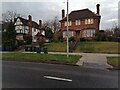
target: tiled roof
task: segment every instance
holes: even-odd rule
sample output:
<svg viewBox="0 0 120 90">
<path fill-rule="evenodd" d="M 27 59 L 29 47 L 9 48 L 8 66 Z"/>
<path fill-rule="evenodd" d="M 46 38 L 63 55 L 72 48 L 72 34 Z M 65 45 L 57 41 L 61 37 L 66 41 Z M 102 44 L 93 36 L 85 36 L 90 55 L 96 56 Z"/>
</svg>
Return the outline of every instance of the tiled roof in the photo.
<svg viewBox="0 0 120 90">
<path fill-rule="evenodd" d="M 21 17 L 18 17 L 15 21 L 19 18 L 22 23 L 24 24 L 22 25 L 28 26 L 28 22 L 30 21 Z M 39 29 L 39 26 L 36 22 L 32 21 L 32 27 Z"/>
<path fill-rule="evenodd" d="M 69 20 L 73 20 L 71 21 L 75 20 L 89 18 L 99 18 L 101 16 L 99 16 L 88 9 L 84 9 L 80 10 L 72 11 L 69 15 Z M 67 17 L 66 17 L 61 20 L 59 21 L 66 21 L 67 19 Z"/>
</svg>

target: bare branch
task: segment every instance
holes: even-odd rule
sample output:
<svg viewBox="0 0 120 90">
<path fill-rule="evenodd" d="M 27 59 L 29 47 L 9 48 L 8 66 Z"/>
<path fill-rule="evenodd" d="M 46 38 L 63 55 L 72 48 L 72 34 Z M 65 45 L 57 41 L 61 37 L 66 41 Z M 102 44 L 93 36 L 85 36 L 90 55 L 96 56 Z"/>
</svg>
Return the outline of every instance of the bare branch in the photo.
<svg viewBox="0 0 120 90">
<path fill-rule="evenodd" d="M 14 22 L 15 18 L 17 18 L 19 16 L 23 17 L 22 16 L 22 15 L 16 12 L 18 11 L 14 10 L 16 11 L 12 11 L 8 10 L 7 12 L 3 13 L 2 14 L 2 21 L 5 22 L 10 22 L 10 21 Z"/>
</svg>

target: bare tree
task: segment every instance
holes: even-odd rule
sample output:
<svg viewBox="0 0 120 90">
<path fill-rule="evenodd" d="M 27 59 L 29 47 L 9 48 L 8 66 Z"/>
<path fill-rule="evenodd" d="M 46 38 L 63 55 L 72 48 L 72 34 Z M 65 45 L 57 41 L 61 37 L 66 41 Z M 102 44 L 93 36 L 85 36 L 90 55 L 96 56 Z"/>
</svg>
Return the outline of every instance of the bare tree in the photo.
<svg viewBox="0 0 120 90">
<path fill-rule="evenodd" d="M 9 10 L 4 13 L 2 13 L 2 22 L 12 22 L 10 21 L 14 22 L 15 18 L 20 17 L 21 16 L 22 18 L 22 15 L 16 12 L 18 11 L 14 10 L 16 11 L 11 11 Z"/>
<path fill-rule="evenodd" d="M 58 32 L 60 28 L 60 24 L 57 16 L 53 18 L 55 19 L 52 20 L 53 31 L 54 33 Z"/>
<path fill-rule="evenodd" d="M 55 16 L 52 20 L 48 20 L 44 22 L 43 27 L 46 28 L 46 27 L 50 29 L 49 30 L 53 31 L 52 32 L 53 33 L 53 36 L 52 37 L 54 41 L 59 41 L 60 37 L 60 31 L 59 33 L 60 27 L 60 25 L 59 20 L 57 16 Z M 50 32 L 47 32 L 48 36 L 49 34 L 50 33 L 52 33 Z M 50 34 L 51 36 L 52 34 Z"/>
<path fill-rule="evenodd" d="M 60 28 L 60 25 L 59 20 L 57 16 L 55 16 L 52 20 L 48 20 L 44 22 L 43 27 L 47 27 L 51 28 L 53 33 L 58 32 Z"/>
</svg>

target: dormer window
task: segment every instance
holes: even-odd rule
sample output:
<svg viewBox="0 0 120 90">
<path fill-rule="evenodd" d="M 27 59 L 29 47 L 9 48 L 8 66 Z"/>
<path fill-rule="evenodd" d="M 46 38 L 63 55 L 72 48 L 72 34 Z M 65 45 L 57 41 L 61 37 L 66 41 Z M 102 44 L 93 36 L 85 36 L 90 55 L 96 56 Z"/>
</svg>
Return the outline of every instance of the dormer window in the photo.
<svg viewBox="0 0 120 90">
<path fill-rule="evenodd" d="M 85 23 L 86 25 L 89 24 L 93 24 L 93 18 L 89 19 L 91 18 L 87 19 L 85 19 Z"/>
<path fill-rule="evenodd" d="M 75 22 L 76 26 L 80 25 L 81 24 L 80 20 L 76 20 Z"/>
</svg>

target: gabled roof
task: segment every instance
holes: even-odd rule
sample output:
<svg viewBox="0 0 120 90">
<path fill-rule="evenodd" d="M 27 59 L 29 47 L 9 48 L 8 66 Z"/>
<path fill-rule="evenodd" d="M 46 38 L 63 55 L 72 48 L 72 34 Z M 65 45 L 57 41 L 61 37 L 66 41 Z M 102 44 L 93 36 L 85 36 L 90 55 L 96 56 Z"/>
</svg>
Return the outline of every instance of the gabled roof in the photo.
<svg viewBox="0 0 120 90">
<path fill-rule="evenodd" d="M 88 9 L 84 9 L 80 10 L 72 11 L 69 15 L 69 20 L 75 20 L 89 18 L 99 18 L 101 16 L 99 16 Z M 66 17 L 61 20 L 59 21 L 66 21 L 67 19 L 67 17 Z"/>
<path fill-rule="evenodd" d="M 28 22 L 30 21 L 21 17 L 17 17 L 15 21 L 15 23 L 18 18 L 19 18 L 21 22 L 22 22 L 24 26 L 28 26 Z M 32 21 L 32 27 L 39 29 L 39 26 L 36 22 Z"/>
</svg>

